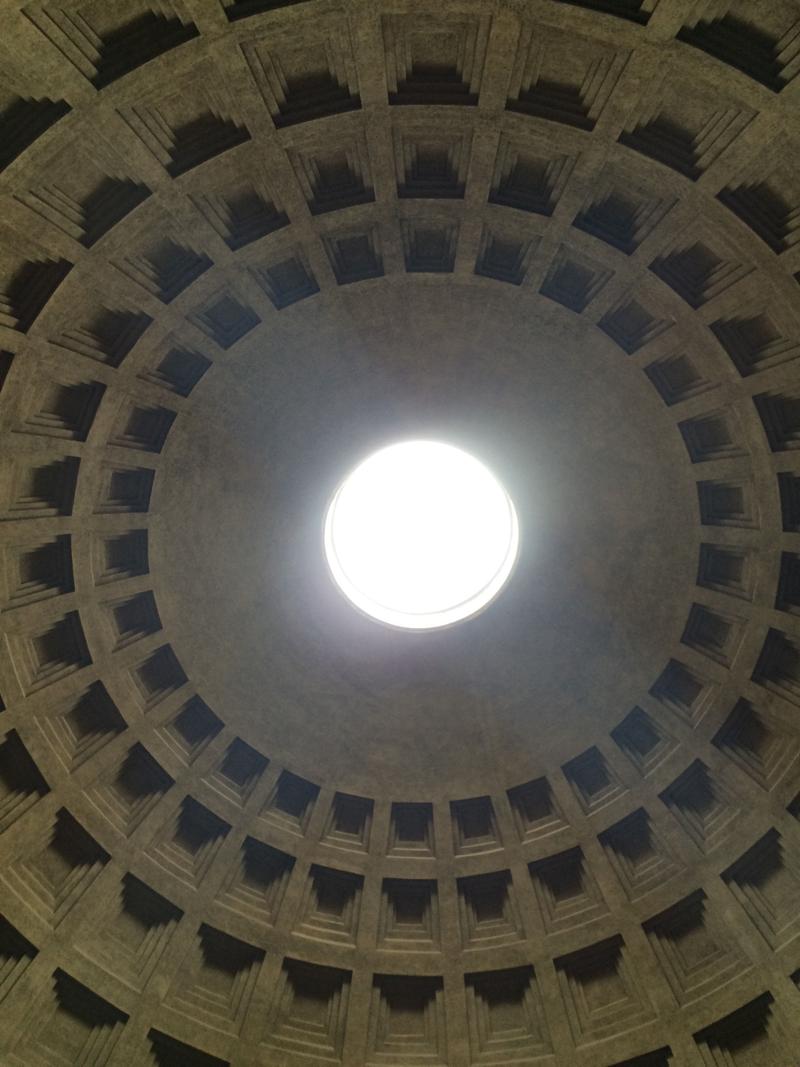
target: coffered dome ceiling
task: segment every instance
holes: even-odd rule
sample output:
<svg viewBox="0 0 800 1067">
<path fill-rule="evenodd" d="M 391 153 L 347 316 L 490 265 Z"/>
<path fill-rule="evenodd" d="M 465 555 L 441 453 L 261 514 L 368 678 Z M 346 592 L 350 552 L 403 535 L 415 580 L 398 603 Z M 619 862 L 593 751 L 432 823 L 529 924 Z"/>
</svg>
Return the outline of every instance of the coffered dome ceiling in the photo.
<svg viewBox="0 0 800 1067">
<path fill-rule="evenodd" d="M 0 1061 L 19 1067 L 39 1065 L 538 1065 L 550 1067 L 798 1067 L 800 1021 L 800 5 L 786 0 L 491 0 L 66 0 L 4 7 L 0 53 L 0 550 Z M 354 612 L 324 573 L 322 513 L 341 476 L 369 451 L 406 436 L 438 436 L 468 449 L 495 469 L 515 501 L 522 527 L 521 559 L 507 590 L 476 619 L 424 635 L 387 629 Z"/>
</svg>

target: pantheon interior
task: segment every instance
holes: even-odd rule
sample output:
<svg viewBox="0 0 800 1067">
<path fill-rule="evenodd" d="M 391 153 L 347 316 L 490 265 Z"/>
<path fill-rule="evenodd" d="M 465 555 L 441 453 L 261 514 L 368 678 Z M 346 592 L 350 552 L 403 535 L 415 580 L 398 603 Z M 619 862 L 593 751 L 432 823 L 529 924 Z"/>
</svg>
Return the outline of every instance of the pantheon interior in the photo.
<svg viewBox="0 0 800 1067">
<path fill-rule="evenodd" d="M 797 1067 L 800 1062 L 800 1 L 786 0 L 3 0 L 0 10 L 0 1055 L 1 1067 L 502 1067 Z M 346 473 L 375 451 L 402 441 L 442 441 L 477 458 L 505 489 L 519 524 L 518 556 L 502 590 L 469 619 L 423 630 L 379 622 L 342 595 L 323 550 L 323 518 Z"/>
</svg>

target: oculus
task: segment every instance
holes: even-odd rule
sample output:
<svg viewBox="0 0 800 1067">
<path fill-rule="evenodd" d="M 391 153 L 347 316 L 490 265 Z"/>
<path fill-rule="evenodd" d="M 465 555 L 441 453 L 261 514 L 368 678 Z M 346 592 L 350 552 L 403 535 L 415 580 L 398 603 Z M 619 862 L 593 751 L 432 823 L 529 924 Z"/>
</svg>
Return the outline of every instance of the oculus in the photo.
<svg viewBox="0 0 800 1067">
<path fill-rule="evenodd" d="M 475 615 L 499 594 L 513 570 L 519 547 L 519 524 L 511 498 L 493 474 L 476 458 L 450 444 L 429 440 L 410 440 L 389 445 L 370 455 L 349 473 L 333 495 L 324 521 L 324 551 L 332 579 L 349 601 L 364 614 L 396 628 L 426 630 L 448 626 Z"/>
</svg>

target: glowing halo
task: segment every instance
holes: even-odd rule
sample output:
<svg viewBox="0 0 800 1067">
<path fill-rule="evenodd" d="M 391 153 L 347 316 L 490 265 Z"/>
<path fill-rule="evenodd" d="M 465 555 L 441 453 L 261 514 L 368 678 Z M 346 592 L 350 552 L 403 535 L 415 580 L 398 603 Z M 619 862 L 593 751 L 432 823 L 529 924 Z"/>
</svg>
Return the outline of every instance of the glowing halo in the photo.
<svg viewBox="0 0 800 1067">
<path fill-rule="evenodd" d="M 365 614 L 395 627 L 418 630 L 445 627 L 476 614 L 498 594 L 511 574 L 519 549 L 519 526 L 513 503 L 494 475 L 473 456 L 449 444 L 427 440 L 409 440 L 384 447 L 360 463 L 342 482 L 330 502 L 324 523 L 324 549 L 331 575 L 343 594 Z"/>
</svg>

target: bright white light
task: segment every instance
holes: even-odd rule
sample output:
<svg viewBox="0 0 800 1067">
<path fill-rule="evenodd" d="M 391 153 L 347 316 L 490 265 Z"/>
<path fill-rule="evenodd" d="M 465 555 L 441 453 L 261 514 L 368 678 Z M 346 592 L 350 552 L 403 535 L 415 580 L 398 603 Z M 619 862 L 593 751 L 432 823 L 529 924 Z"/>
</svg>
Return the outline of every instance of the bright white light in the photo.
<svg viewBox="0 0 800 1067">
<path fill-rule="evenodd" d="M 508 579 L 517 555 L 519 540 L 518 520 L 511 499 L 493 475 L 475 458 L 452 446 L 435 441 L 417 440 L 394 444 L 371 455 L 346 478 L 333 497 L 324 524 L 324 546 L 331 574 L 342 591 L 363 612 L 390 625 L 412 629 L 430 629 L 445 626 L 473 615 L 492 600 Z"/>
</svg>

